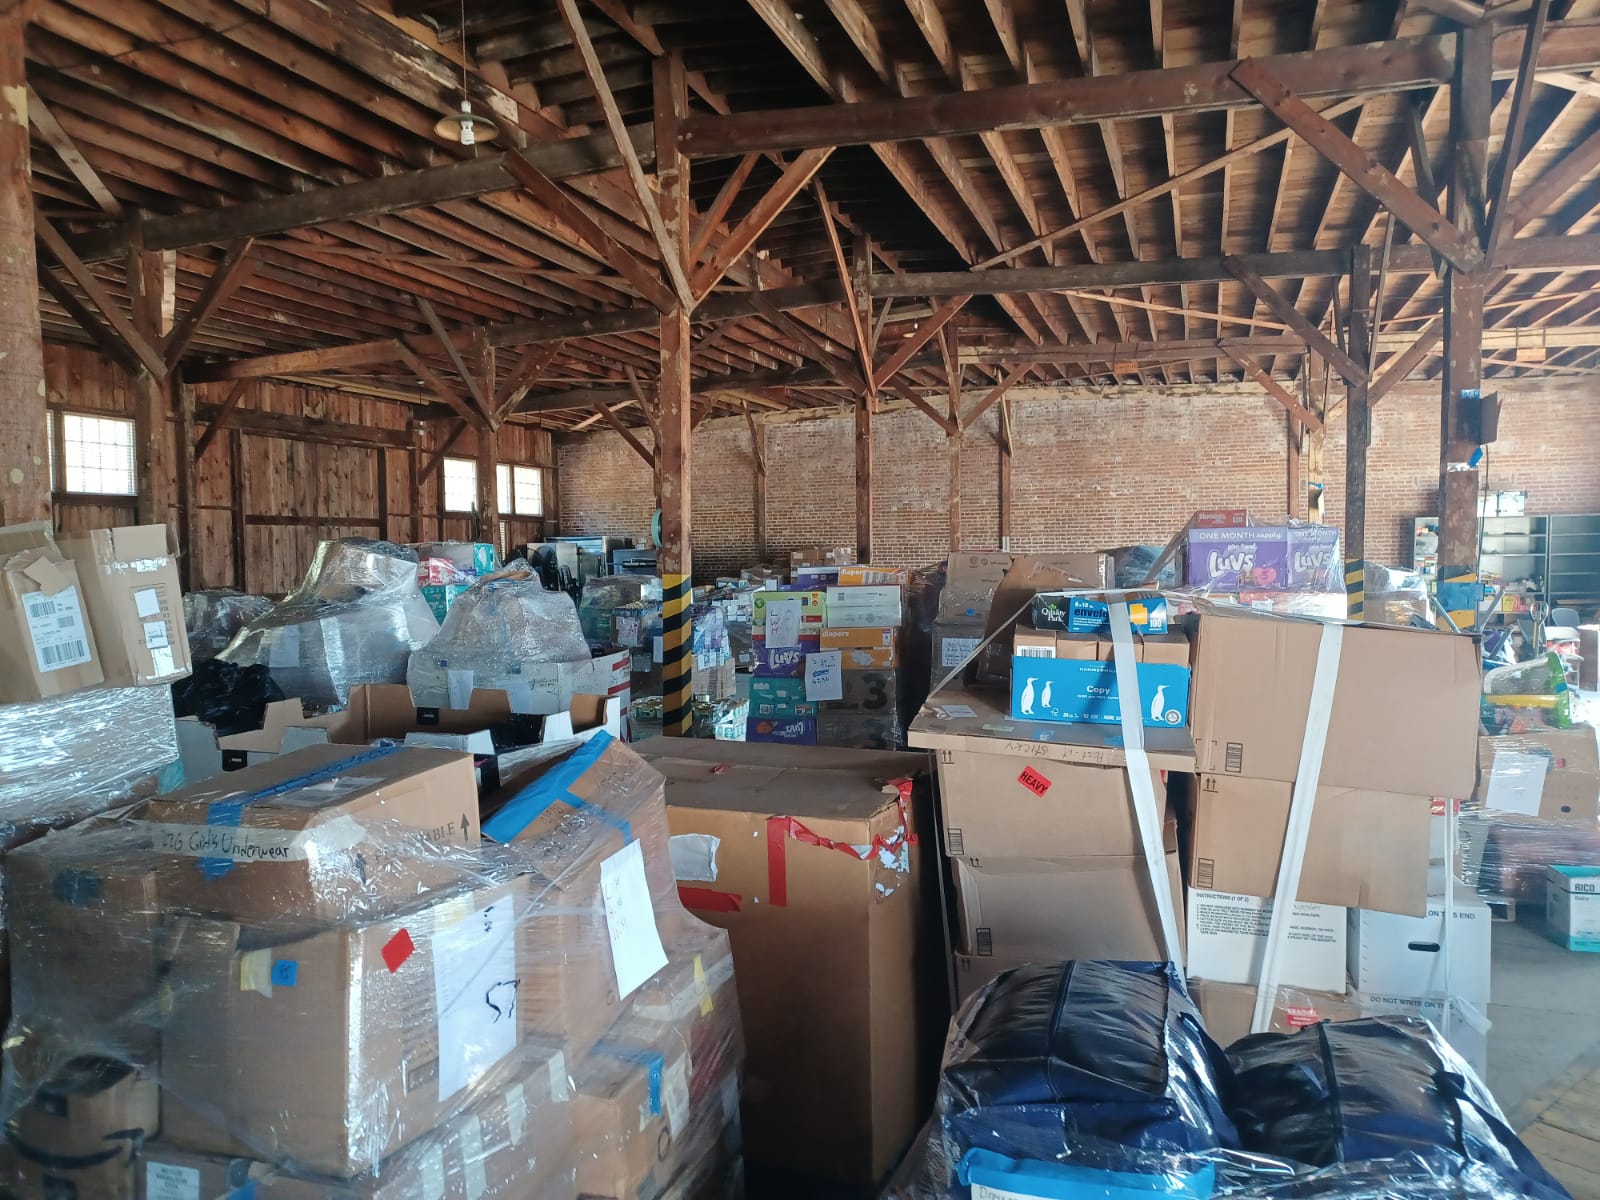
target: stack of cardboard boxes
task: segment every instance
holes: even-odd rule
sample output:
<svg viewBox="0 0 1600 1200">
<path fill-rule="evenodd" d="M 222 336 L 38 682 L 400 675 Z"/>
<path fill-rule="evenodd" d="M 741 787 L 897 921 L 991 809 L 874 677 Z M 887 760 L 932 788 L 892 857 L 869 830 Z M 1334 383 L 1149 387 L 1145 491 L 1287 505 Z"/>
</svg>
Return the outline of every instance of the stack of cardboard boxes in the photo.
<svg viewBox="0 0 1600 1200">
<path fill-rule="evenodd" d="M 739 1073 L 743 1050 L 727 937 L 690 917 L 676 901 L 661 779 L 622 744 L 604 736 L 549 750 L 491 796 L 481 828 L 472 758 L 449 751 L 388 745 L 308 747 L 149 802 L 116 819 L 79 824 L 18 852 L 12 894 L 18 961 L 16 1022 L 7 1048 L 13 1180 L 30 1194 L 126 1197 L 210 1196 L 254 1186 L 285 1197 L 542 1196 L 547 1197 L 725 1194 L 716 1181 L 736 1183 Z"/>
<path fill-rule="evenodd" d="M 912 728 L 912 743 L 937 752 L 944 842 L 958 899 L 957 988 L 963 996 L 1010 964 L 1038 958 L 1161 958 L 1164 939 L 1123 752 L 1120 699 L 1104 608 L 1088 598 L 1039 596 L 1012 635 L 1010 696 L 978 683 L 936 691 Z M 1378 627 L 1345 627 L 1306 854 L 1278 997 L 1280 1026 L 1329 1016 L 1405 1012 L 1440 1018 L 1468 1015 L 1449 1030 L 1470 1058 L 1483 1059 L 1471 1021 L 1488 1003 L 1488 913 L 1465 888 L 1447 889 L 1444 870 L 1431 871 L 1435 797 L 1458 800 L 1472 792 L 1479 674 L 1475 642 L 1453 635 Z M 1130 603 L 1131 645 L 1147 756 L 1170 886 L 1197 995 L 1223 1041 L 1248 1031 L 1306 734 L 1323 625 L 1214 605 L 1160 631 L 1163 601 L 1154 595 Z"/>
<path fill-rule="evenodd" d="M 500 566 L 496 548 L 490 543 L 458 542 L 430 542 L 416 544 L 412 547 L 418 554 L 418 581 L 422 594 L 438 621 L 442 623 L 456 600 L 479 579 L 494 572 Z"/>
</svg>

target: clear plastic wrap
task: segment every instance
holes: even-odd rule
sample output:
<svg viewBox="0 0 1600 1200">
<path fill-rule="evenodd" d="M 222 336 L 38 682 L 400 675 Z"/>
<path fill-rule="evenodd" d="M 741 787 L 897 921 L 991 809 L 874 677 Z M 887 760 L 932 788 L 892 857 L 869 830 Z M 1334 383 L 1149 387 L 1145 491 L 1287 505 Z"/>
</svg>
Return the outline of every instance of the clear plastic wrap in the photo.
<svg viewBox="0 0 1600 1200">
<path fill-rule="evenodd" d="M 262 617 L 273 608 L 273 602 L 263 596 L 246 594 L 230 588 L 222 588 L 183 593 L 184 616 L 192 657 L 196 662 L 214 658 L 222 652 L 245 625 Z"/>
<path fill-rule="evenodd" d="M 1564 729 L 1572 727 L 1571 692 L 1561 657 L 1552 650 L 1529 661 L 1492 668 L 1484 673 L 1483 725 L 1489 733 L 1520 733 L 1539 728 Z"/>
<path fill-rule="evenodd" d="M 455 602 L 437 636 L 410 656 L 405 678 L 420 705 L 464 708 L 473 688 L 504 689 L 513 694 L 513 711 L 531 711 L 529 704 L 517 704 L 517 695 L 529 686 L 525 669 L 537 664 L 588 662 L 591 650 L 581 631 L 571 598 L 566 593 L 546 591 L 532 572 L 506 571 L 479 581 Z"/>
<path fill-rule="evenodd" d="M 705 1180 L 737 1180 L 739 1078 L 744 1052 L 727 937 L 680 908 L 670 862 L 662 778 L 623 745 L 604 735 L 532 755 L 488 802 L 481 834 L 471 757 L 413 747 L 313 747 L 55 834 L 15 852 L 16 1011 L 8 1031 L 3 1112 L 14 1152 L 5 1182 L 49 1194 L 133 1196 L 152 1180 L 199 1179 L 202 1200 L 250 1183 L 278 1197 L 577 1196 L 635 1197 L 650 1187 L 690 1197 Z M 116 1157 L 77 1154 L 110 1138 L 132 1142 Z"/>
<path fill-rule="evenodd" d="M 660 601 L 662 597 L 661 582 L 658 576 L 634 575 L 616 575 L 591 578 L 584 583 L 578 613 L 584 636 L 597 648 L 616 644 L 613 626 L 613 609 L 645 601 Z"/>
<path fill-rule="evenodd" d="M 438 623 L 417 585 L 416 552 L 396 544 L 364 538 L 347 538 L 320 543 L 300 587 L 265 615 L 247 624 L 218 657 L 239 666 L 266 664 L 286 696 L 299 698 L 311 709 L 334 709 L 347 704 L 351 690 L 359 685 L 404 682 L 410 654 L 438 634 Z"/>
</svg>

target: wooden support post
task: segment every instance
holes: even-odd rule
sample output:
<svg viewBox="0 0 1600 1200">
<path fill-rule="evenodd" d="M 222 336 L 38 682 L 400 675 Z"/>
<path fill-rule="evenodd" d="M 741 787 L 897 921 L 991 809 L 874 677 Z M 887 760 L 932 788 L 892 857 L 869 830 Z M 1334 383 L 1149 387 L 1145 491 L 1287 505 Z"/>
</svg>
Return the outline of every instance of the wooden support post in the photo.
<svg viewBox="0 0 1600 1200">
<path fill-rule="evenodd" d="M 863 394 L 857 398 L 855 406 L 854 447 L 856 536 L 858 562 L 870 564 L 873 538 L 872 485 L 872 429 L 874 404 L 870 394 Z"/>
<path fill-rule="evenodd" d="M 656 459 L 660 478 L 661 543 L 657 552 L 663 590 L 663 734 L 688 737 L 692 726 L 693 635 L 690 604 L 693 569 L 691 516 L 692 422 L 690 313 L 684 287 L 675 288 L 683 301 L 662 315 L 660 329 Z M 654 60 L 654 85 L 657 183 L 660 200 L 660 242 L 674 286 L 687 277 L 691 265 L 688 258 L 690 240 L 689 163 L 678 147 L 678 125 L 687 112 L 687 89 L 682 60 L 674 55 Z"/>
<path fill-rule="evenodd" d="M 177 461 L 178 542 L 181 552 L 178 558 L 181 585 L 186 592 L 206 583 L 195 578 L 195 547 L 197 543 L 197 449 L 195 435 L 196 396 L 194 386 L 183 381 L 180 370 L 174 369 L 171 376 L 178 400 Z"/>
<path fill-rule="evenodd" d="M 1463 629 L 1476 626 L 1478 599 L 1478 471 L 1472 464 L 1477 440 L 1463 422 L 1464 397 L 1476 398 L 1482 383 L 1484 276 L 1452 269 L 1445 280 L 1444 348 L 1441 415 L 1438 593 L 1441 605 Z M 1484 226 L 1488 181 L 1487 160 L 1491 110 L 1492 30 L 1477 26 L 1457 34 L 1456 81 L 1451 89 L 1451 144 L 1454 148 L 1450 194 L 1451 216 L 1459 227 L 1481 231 Z"/>
<path fill-rule="evenodd" d="M 1364 374 L 1359 381 L 1347 383 L 1346 423 L 1347 427 L 1344 530 L 1345 578 L 1348 617 L 1353 620 L 1364 620 L 1364 570 L 1368 451 L 1371 437 L 1371 412 L 1367 394 L 1368 384 Z M 1362 245 L 1353 252 L 1350 291 L 1350 308 L 1348 340 L 1351 357 L 1362 364 L 1368 361 L 1371 332 L 1371 266 L 1369 250 Z"/>
<path fill-rule="evenodd" d="M 1304 471 L 1306 515 L 1309 522 L 1322 523 L 1324 519 L 1324 452 L 1326 435 L 1327 396 L 1330 370 L 1315 354 L 1308 354 L 1303 370 L 1306 406 L 1324 424 L 1307 435 Z"/>
<path fill-rule="evenodd" d="M 49 423 L 39 310 L 33 198 L 30 183 L 30 144 L 24 68 L 24 6 L 0 5 L 0 94 L 9 102 L 0 102 L 0 245 L 5 247 L 0 259 L 0 331 L 0 525 L 48 519 L 51 512 L 51 485 L 49 469 Z"/>
<path fill-rule="evenodd" d="M 755 419 L 746 405 L 745 418 L 750 433 L 754 471 L 754 495 L 753 500 L 754 536 L 757 564 L 763 564 L 766 559 L 766 507 L 767 489 L 766 424 Z"/>
<path fill-rule="evenodd" d="M 477 500 L 479 531 L 479 539 L 493 544 L 498 551 L 502 551 L 499 524 L 498 483 L 499 449 L 496 431 L 483 425 L 476 430 L 478 443 L 477 464 Z"/>
<path fill-rule="evenodd" d="M 247 564 L 245 522 L 247 493 L 242 431 L 235 429 L 230 432 L 231 479 L 230 530 L 235 582 L 238 589 L 243 592 L 250 592 Z"/>
<path fill-rule="evenodd" d="M 1012 463 L 1013 451 L 1012 426 L 1009 399 L 1002 398 L 998 406 L 999 465 L 998 534 L 1001 551 L 1009 551 L 1012 532 Z"/>
<path fill-rule="evenodd" d="M 947 369 L 949 396 L 947 439 L 949 478 L 948 490 L 950 506 L 948 554 L 952 556 L 959 552 L 961 537 L 961 507 L 962 427 L 960 407 L 961 374 L 957 354 L 956 340 L 952 329 L 947 331 Z"/>
<path fill-rule="evenodd" d="M 145 369 L 133 380 L 137 501 L 137 519 L 140 524 L 169 523 L 176 498 L 176 464 L 169 418 L 175 408 L 172 373 Z M 174 325 L 176 298 L 176 260 L 174 251 L 147 251 L 135 248 L 127 255 L 127 280 L 133 331 L 150 346 L 161 346 Z"/>
<path fill-rule="evenodd" d="M 1299 423 L 1292 415 L 1285 413 L 1286 450 L 1286 500 L 1285 511 L 1289 517 L 1298 519 L 1301 505 L 1305 498 L 1301 478 L 1302 435 Z"/>
<path fill-rule="evenodd" d="M 408 433 L 411 443 L 409 452 L 407 489 L 411 520 L 412 542 L 423 541 L 422 526 L 422 470 L 421 427 L 414 418 L 408 424 Z"/>
</svg>

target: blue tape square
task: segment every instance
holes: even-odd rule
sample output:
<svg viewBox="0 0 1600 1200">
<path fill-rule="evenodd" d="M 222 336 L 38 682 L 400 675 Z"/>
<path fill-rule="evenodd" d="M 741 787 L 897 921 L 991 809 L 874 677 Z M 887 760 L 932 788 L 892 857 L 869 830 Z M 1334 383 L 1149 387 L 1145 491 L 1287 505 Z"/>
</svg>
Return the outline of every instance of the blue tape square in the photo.
<svg viewBox="0 0 1600 1200">
<path fill-rule="evenodd" d="M 271 982 L 274 987 L 294 988 L 297 984 L 298 964 L 296 960 L 275 960 L 271 972 Z"/>
<path fill-rule="evenodd" d="M 243 798 L 214 802 L 207 808 L 206 826 L 238 828 L 241 824 L 243 809 L 247 801 Z M 215 857 L 204 857 L 199 860 L 199 868 L 204 879 L 214 880 L 222 877 L 232 870 L 235 864 L 231 858 Z"/>
</svg>

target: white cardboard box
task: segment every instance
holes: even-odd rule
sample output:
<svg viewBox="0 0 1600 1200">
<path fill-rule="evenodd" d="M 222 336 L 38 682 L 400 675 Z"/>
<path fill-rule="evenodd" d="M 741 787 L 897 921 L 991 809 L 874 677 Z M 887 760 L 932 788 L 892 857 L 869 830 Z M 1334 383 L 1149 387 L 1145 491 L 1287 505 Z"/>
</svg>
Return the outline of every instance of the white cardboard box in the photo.
<svg viewBox="0 0 1600 1200">
<path fill-rule="evenodd" d="M 1550 936 L 1569 950 L 1595 952 L 1600 951 L 1600 868 L 1589 866 L 1549 866 L 1547 870 L 1547 923 Z"/>
<path fill-rule="evenodd" d="M 1375 995 L 1425 997 L 1450 996 L 1481 1007 L 1489 1004 L 1491 918 L 1489 909 L 1477 896 L 1458 884 L 1451 900 L 1452 920 L 1448 949 L 1442 940 L 1444 897 L 1430 896 L 1427 917 L 1412 917 L 1366 910 L 1350 910 L 1349 969 L 1357 991 Z"/>
<path fill-rule="evenodd" d="M 852 587 L 828 587 L 825 614 L 825 625 L 829 628 L 858 628 L 884 626 L 900 626 L 903 618 L 902 589 L 895 585 L 865 585 Z"/>
<path fill-rule="evenodd" d="M 1271 899 L 1189 888 L 1187 895 L 1187 945 L 1189 974 L 1219 983 L 1256 984 L 1265 952 L 1272 905 Z M 1343 995 L 1346 991 L 1346 950 L 1347 910 L 1343 907 L 1297 902 L 1278 984 Z"/>
</svg>

